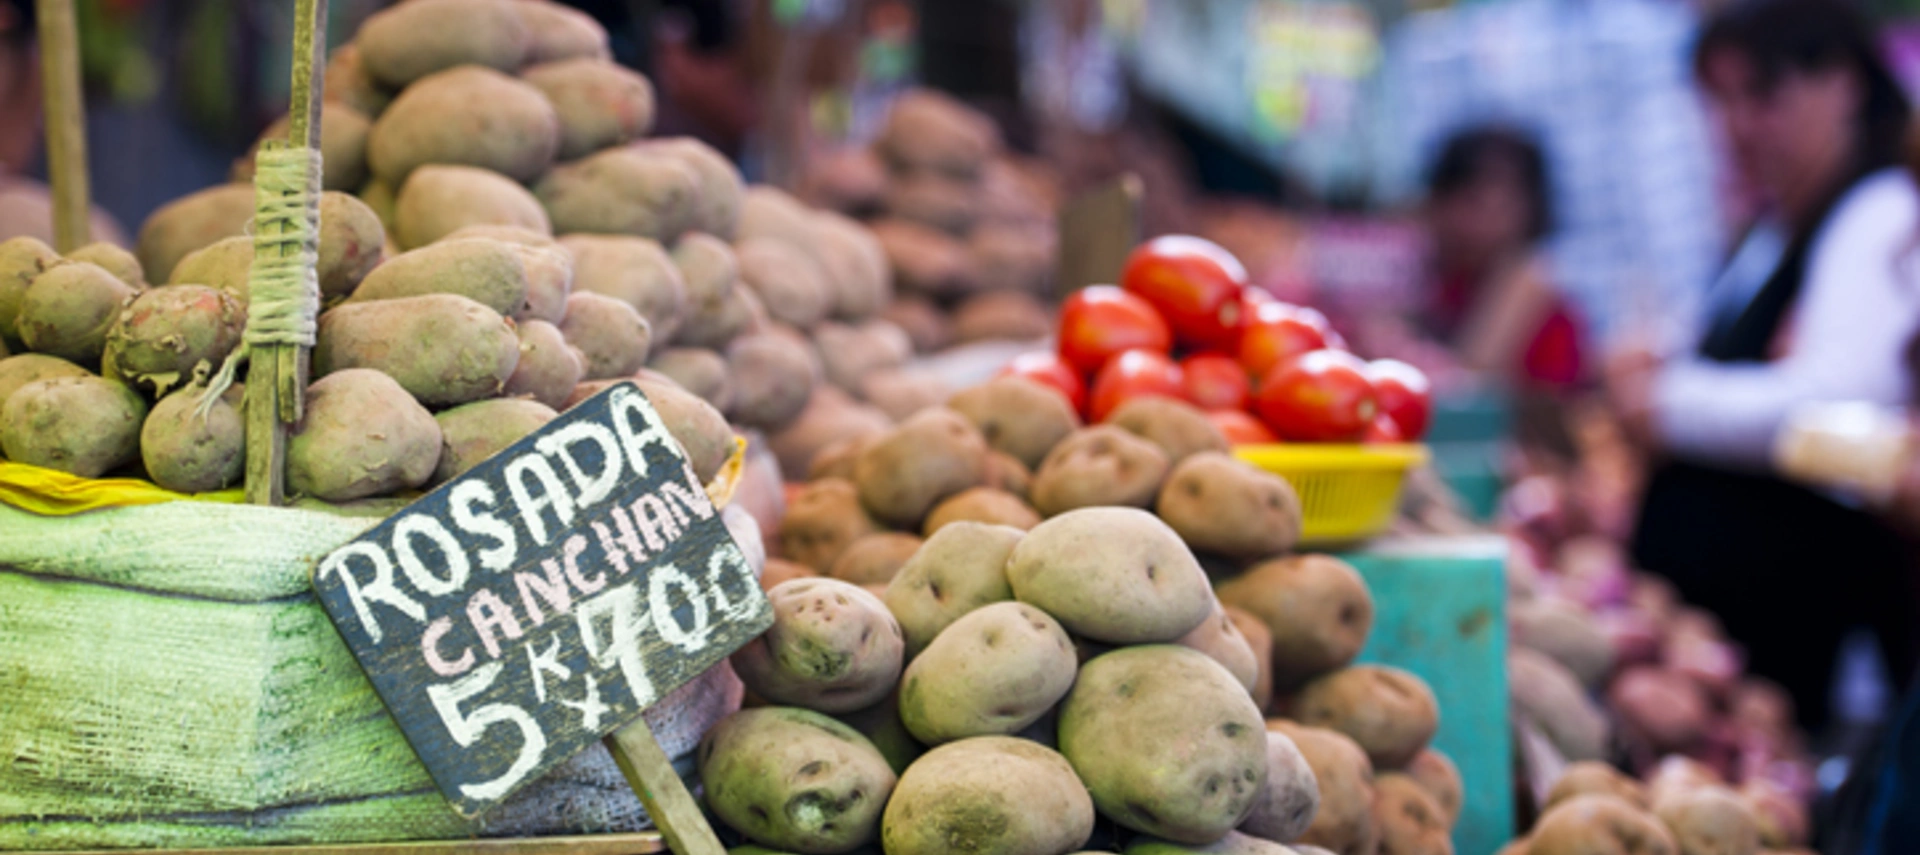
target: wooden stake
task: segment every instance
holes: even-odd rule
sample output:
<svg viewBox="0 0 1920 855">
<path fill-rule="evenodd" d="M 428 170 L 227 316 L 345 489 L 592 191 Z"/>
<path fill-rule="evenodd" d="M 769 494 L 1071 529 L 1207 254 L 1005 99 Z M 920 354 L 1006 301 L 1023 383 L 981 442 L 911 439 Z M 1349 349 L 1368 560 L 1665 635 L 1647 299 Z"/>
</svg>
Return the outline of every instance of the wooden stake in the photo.
<svg viewBox="0 0 1920 855">
<path fill-rule="evenodd" d="M 640 719 L 606 737 L 603 741 L 672 851 L 678 855 L 725 855 L 726 851 L 645 721 Z"/>
<path fill-rule="evenodd" d="M 1056 290 L 1061 297 L 1090 284 L 1116 284 L 1128 253 L 1140 242 L 1142 182 L 1136 175 L 1128 173 L 1071 201 L 1059 214 L 1059 253 Z"/>
<path fill-rule="evenodd" d="M 84 97 L 81 86 L 77 29 L 72 0 L 37 0 L 37 14 L 45 93 L 44 108 L 48 163 L 53 195 L 55 249 L 63 255 L 89 243 L 91 210 L 87 160 Z"/>
<path fill-rule="evenodd" d="M 245 396 L 246 434 L 247 438 L 246 499 L 251 504 L 278 505 L 284 503 L 286 442 L 289 426 L 298 420 L 309 371 L 308 348 L 292 345 L 253 345 Z M 289 134 L 289 144 L 319 149 L 321 90 L 326 62 L 325 39 L 328 0 L 296 0 Z M 263 223 L 256 228 L 294 229 L 288 223 Z M 298 247 L 282 246 L 282 253 L 298 253 Z M 282 395 L 283 383 L 293 394 Z"/>
<path fill-rule="evenodd" d="M 218 848 L 146 850 L 157 855 L 645 855 L 667 851 L 660 834 L 652 832 L 554 837 L 504 838 L 376 843 L 282 845 Z M 62 852 L 58 855 L 127 855 L 124 850 L 79 850 Z M 53 851 L 28 850 L 21 855 L 54 855 Z"/>
</svg>

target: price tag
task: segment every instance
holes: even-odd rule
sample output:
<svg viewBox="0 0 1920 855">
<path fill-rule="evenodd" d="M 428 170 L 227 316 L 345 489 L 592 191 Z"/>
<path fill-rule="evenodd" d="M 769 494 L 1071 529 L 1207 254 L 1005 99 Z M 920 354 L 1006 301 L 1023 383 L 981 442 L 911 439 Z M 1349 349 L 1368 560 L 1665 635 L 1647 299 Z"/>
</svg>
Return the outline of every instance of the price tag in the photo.
<svg viewBox="0 0 1920 855">
<path fill-rule="evenodd" d="M 472 818 L 619 727 L 771 626 L 773 613 L 748 564 L 657 412 L 635 385 L 622 382 L 583 403 L 319 561 L 312 579 L 319 599 L 433 779 L 459 814 Z"/>
</svg>

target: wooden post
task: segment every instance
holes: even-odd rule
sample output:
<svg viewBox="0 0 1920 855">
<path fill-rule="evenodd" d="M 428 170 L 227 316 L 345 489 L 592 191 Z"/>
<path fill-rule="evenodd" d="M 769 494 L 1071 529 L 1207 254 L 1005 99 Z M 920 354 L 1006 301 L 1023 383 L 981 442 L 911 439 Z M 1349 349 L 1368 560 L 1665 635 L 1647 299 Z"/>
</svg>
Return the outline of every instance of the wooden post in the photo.
<svg viewBox="0 0 1920 855">
<path fill-rule="evenodd" d="M 644 719 L 639 719 L 608 736 L 603 741 L 669 847 L 678 855 L 725 855 L 725 850 L 694 799 L 677 773 Z"/>
<path fill-rule="evenodd" d="M 1065 205 L 1059 215 L 1059 254 L 1056 287 L 1057 294 L 1063 296 L 1091 284 L 1117 284 L 1126 257 L 1141 240 L 1141 220 L 1140 209 L 1143 192 L 1141 178 L 1129 173 L 1109 183 L 1086 193 Z"/>
<path fill-rule="evenodd" d="M 309 370 L 307 347 L 289 344 L 253 344 L 245 400 L 247 463 L 245 481 L 245 499 L 252 504 L 280 505 L 285 499 L 285 454 L 289 426 L 299 419 Z M 296 11 L 289 112 L 289 145 L 320 149 L 320 104 L 325 65 L 325 34 L 328 0 L 295 0 Z M 256 228 L 296 229 L 292 223 L 257 223 Z M 298 254 L 298 247 L 283 244 L 281 253 Z"/>
<path fill-rule="evenodd" d="M 48 163 L 53 195 L 55 250 L 64 254 L 90 243 L 90 210 L 84 102 L 80 76 L 79 52 L 73 0 L 38 0 L 36 4 L 45 93 L 44 111 Z"/>
</svg>

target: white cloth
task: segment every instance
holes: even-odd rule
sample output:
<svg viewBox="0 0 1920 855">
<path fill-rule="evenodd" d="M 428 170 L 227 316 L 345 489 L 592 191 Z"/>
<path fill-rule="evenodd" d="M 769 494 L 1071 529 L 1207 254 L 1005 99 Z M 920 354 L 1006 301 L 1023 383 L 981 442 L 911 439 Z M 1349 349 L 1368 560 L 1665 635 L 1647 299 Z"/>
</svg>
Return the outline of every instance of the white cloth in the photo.
<svg viewBox="0 0 1920 855">
<path fill-rule="evenodd" d="M 1728 364 L 1690 358 L 1668 363 L 1657 379 L 1654 394 L 1655 428 L 1669 449 L 1686 458 L 1748 468 L 1767 469 L 1774 438 L 1790 411 L 1801 403 L 1859 401 L 1894 406 L 1906 403 L 1911 392 L 1904 356 L 1907 345 L 1920 328 L 1920 190 L 1903 170 L 1887 169 L 1865 178 L 1842 198 L 1810 246 L 1803 287 L 1782 329 L 1785 352 L 1771 362 Z M 1750 276 L 1727 276 L 1721 289 L 1751 287 Z"/>
</svg>

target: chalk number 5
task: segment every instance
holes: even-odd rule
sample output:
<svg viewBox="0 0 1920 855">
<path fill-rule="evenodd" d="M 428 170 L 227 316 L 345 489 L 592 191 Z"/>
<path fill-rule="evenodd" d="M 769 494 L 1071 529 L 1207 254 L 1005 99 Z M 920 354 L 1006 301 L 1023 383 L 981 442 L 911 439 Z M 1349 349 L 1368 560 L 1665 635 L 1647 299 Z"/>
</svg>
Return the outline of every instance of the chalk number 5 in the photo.
<svg viewBox="0 0 1920 855">
<path fill-rule="evenodd" d="M 547 745 L 545 734 L 533 717 L 521 707 L 509 704 L 483 704 L 464 715 L 459 708 L 461 704 L 488 689 L 503 670 L 503 663 L 496 661 L 476 669 L 471 673 L 449 683 L 429 686 L 427 690 L 430 701 L 459 747 L 470 747 L 493 725 L 502 723 L 517 726 L 522 738 L 518 755 L 506 772 L 490 781 L 460 785 L 460 792 L 471 800 L 484 801 L 500 798 L 513 789 L 536 768 Z"/>
</svg>

